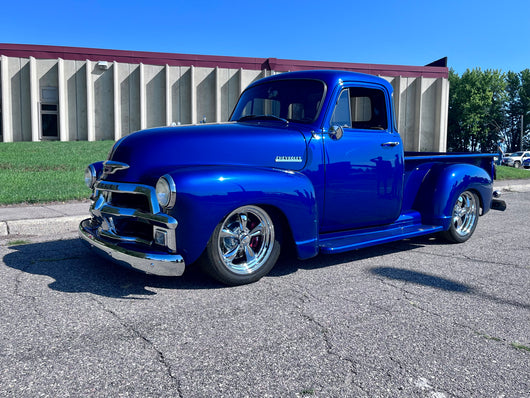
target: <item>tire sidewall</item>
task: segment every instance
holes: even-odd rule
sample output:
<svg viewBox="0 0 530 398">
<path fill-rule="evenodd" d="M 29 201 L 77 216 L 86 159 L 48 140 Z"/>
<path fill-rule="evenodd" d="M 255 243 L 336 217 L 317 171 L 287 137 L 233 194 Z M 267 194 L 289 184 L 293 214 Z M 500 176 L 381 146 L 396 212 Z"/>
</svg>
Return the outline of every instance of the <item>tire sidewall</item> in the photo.
<svg viewBox="0 0 530 398">
<path fill-rule="evenodd" d="M 478 223 L 479 213 L 479 201 L 478 197 L 476 193 L 472 191 L 467 190 L 460 193 L 456 198 L 452 205 L 451 222 L 449 229 L 442 234 L 449 242 L 456 243 L 462 243 L 467 241 L 473 234 L 476 228 Z M 470 230 L 466 235 L 462 235 L 457 232 L 452 220 L 454 216 L 454 208 L 457 202 L 459 197 L 466 192 L 472 195 L 474 199 L 475 205 L 475 220 Z"/>
<path fill-rule="evenodd" d="M 243 275 L 235 273 L 227 268 L 221 258 L 217 245 L 219 241 L 219 236 L 224 223 L 229 216 L 223 218 L 216 227 L 207 245 L 205 252 L 205 258 L 202 262 L 203 269 L 211 276 L 215 279 L 225 284 L 233 286 L 246 284 L 256 282 L 264 276 L 268 274 L 275 265 L 280 254 L 281 246 L 281 231 L 279 221 L 274 215 L 259 207 L 260 210 L 266 212 L 271 219 L 272 225 L 274 229 L 274 239 L 271 251 L 266 261 L 258 269 L 251 273 Z"/>
</svg>

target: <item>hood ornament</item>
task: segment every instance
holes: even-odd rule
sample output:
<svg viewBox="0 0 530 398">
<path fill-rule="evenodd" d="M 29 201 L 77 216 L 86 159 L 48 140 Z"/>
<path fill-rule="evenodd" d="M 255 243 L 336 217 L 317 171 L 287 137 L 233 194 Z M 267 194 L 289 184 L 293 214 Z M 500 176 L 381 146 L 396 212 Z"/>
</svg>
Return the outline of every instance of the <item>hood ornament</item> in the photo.
<svg viewBox="0 0 530 398">
<path fill-rule="evenodd" d="M 103 172 L 105 175 L 109 175 L 115 173 L 116 171 L 128 169 L 130 166 L 124 163 L 115 161 L 108 160 L 104 162 L 103 163 Z"/>
</svg>

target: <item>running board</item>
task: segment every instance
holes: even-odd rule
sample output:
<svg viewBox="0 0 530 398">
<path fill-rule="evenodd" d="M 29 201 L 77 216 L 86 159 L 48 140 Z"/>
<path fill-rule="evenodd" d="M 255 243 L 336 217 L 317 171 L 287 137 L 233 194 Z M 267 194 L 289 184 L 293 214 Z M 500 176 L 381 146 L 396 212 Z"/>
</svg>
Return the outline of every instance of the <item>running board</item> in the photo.
<svg viewBox="0 0 530 398">
<path fill-rule="evenodd" d="M 369 230 L 349 231 L 342 233 L 325 234 L 320 236 L 319 244 L 320 252 L 329 254 L 334 253 L 339 253 L 362 248 L 381 244 L 404 239 L 435 233 L 444 230 L 441 226 L 417 224 L 411 224 L 413 225 L 389 226 L 384 229 L 373 228 Z"/>
</svg>

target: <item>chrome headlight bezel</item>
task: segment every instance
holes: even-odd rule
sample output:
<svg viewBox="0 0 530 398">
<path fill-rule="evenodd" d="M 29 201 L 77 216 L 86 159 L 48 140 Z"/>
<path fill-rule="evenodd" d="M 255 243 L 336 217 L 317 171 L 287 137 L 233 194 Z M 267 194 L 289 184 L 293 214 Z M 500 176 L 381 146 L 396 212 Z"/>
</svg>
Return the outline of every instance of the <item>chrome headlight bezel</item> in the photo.
<svg viewBox="0 0 530 398">
<path fill-rule="evenodd" d="M 85 169 L 84 176 L 86 186 L 90 189 L 93 189 L 98 177 L 97 172 L 94 166 L 91 164 Z"/>
<path fill-rule="evenodd" d="M 170 175 L 166 174 L 158 179 L 155 188 L 156 195 L 158 203 L 164 210 L 173 208 L 176 200 L 176 187 L 173 179 Z"/>
</svg>

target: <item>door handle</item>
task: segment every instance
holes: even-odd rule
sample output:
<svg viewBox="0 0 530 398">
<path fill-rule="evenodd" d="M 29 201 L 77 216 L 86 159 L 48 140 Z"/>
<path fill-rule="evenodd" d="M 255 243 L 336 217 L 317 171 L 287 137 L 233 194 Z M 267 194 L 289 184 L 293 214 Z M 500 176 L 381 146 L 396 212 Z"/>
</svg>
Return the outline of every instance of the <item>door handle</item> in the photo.
<svg viewBox="0 0 530 398">
<path fill-rule="evenodd" d="M 381 146 L 386 147 L 394 147 L 400 144 L 398 143 L 400 142 L 385 142 L 387 143 L 382 143 Z"/>
</svg>

